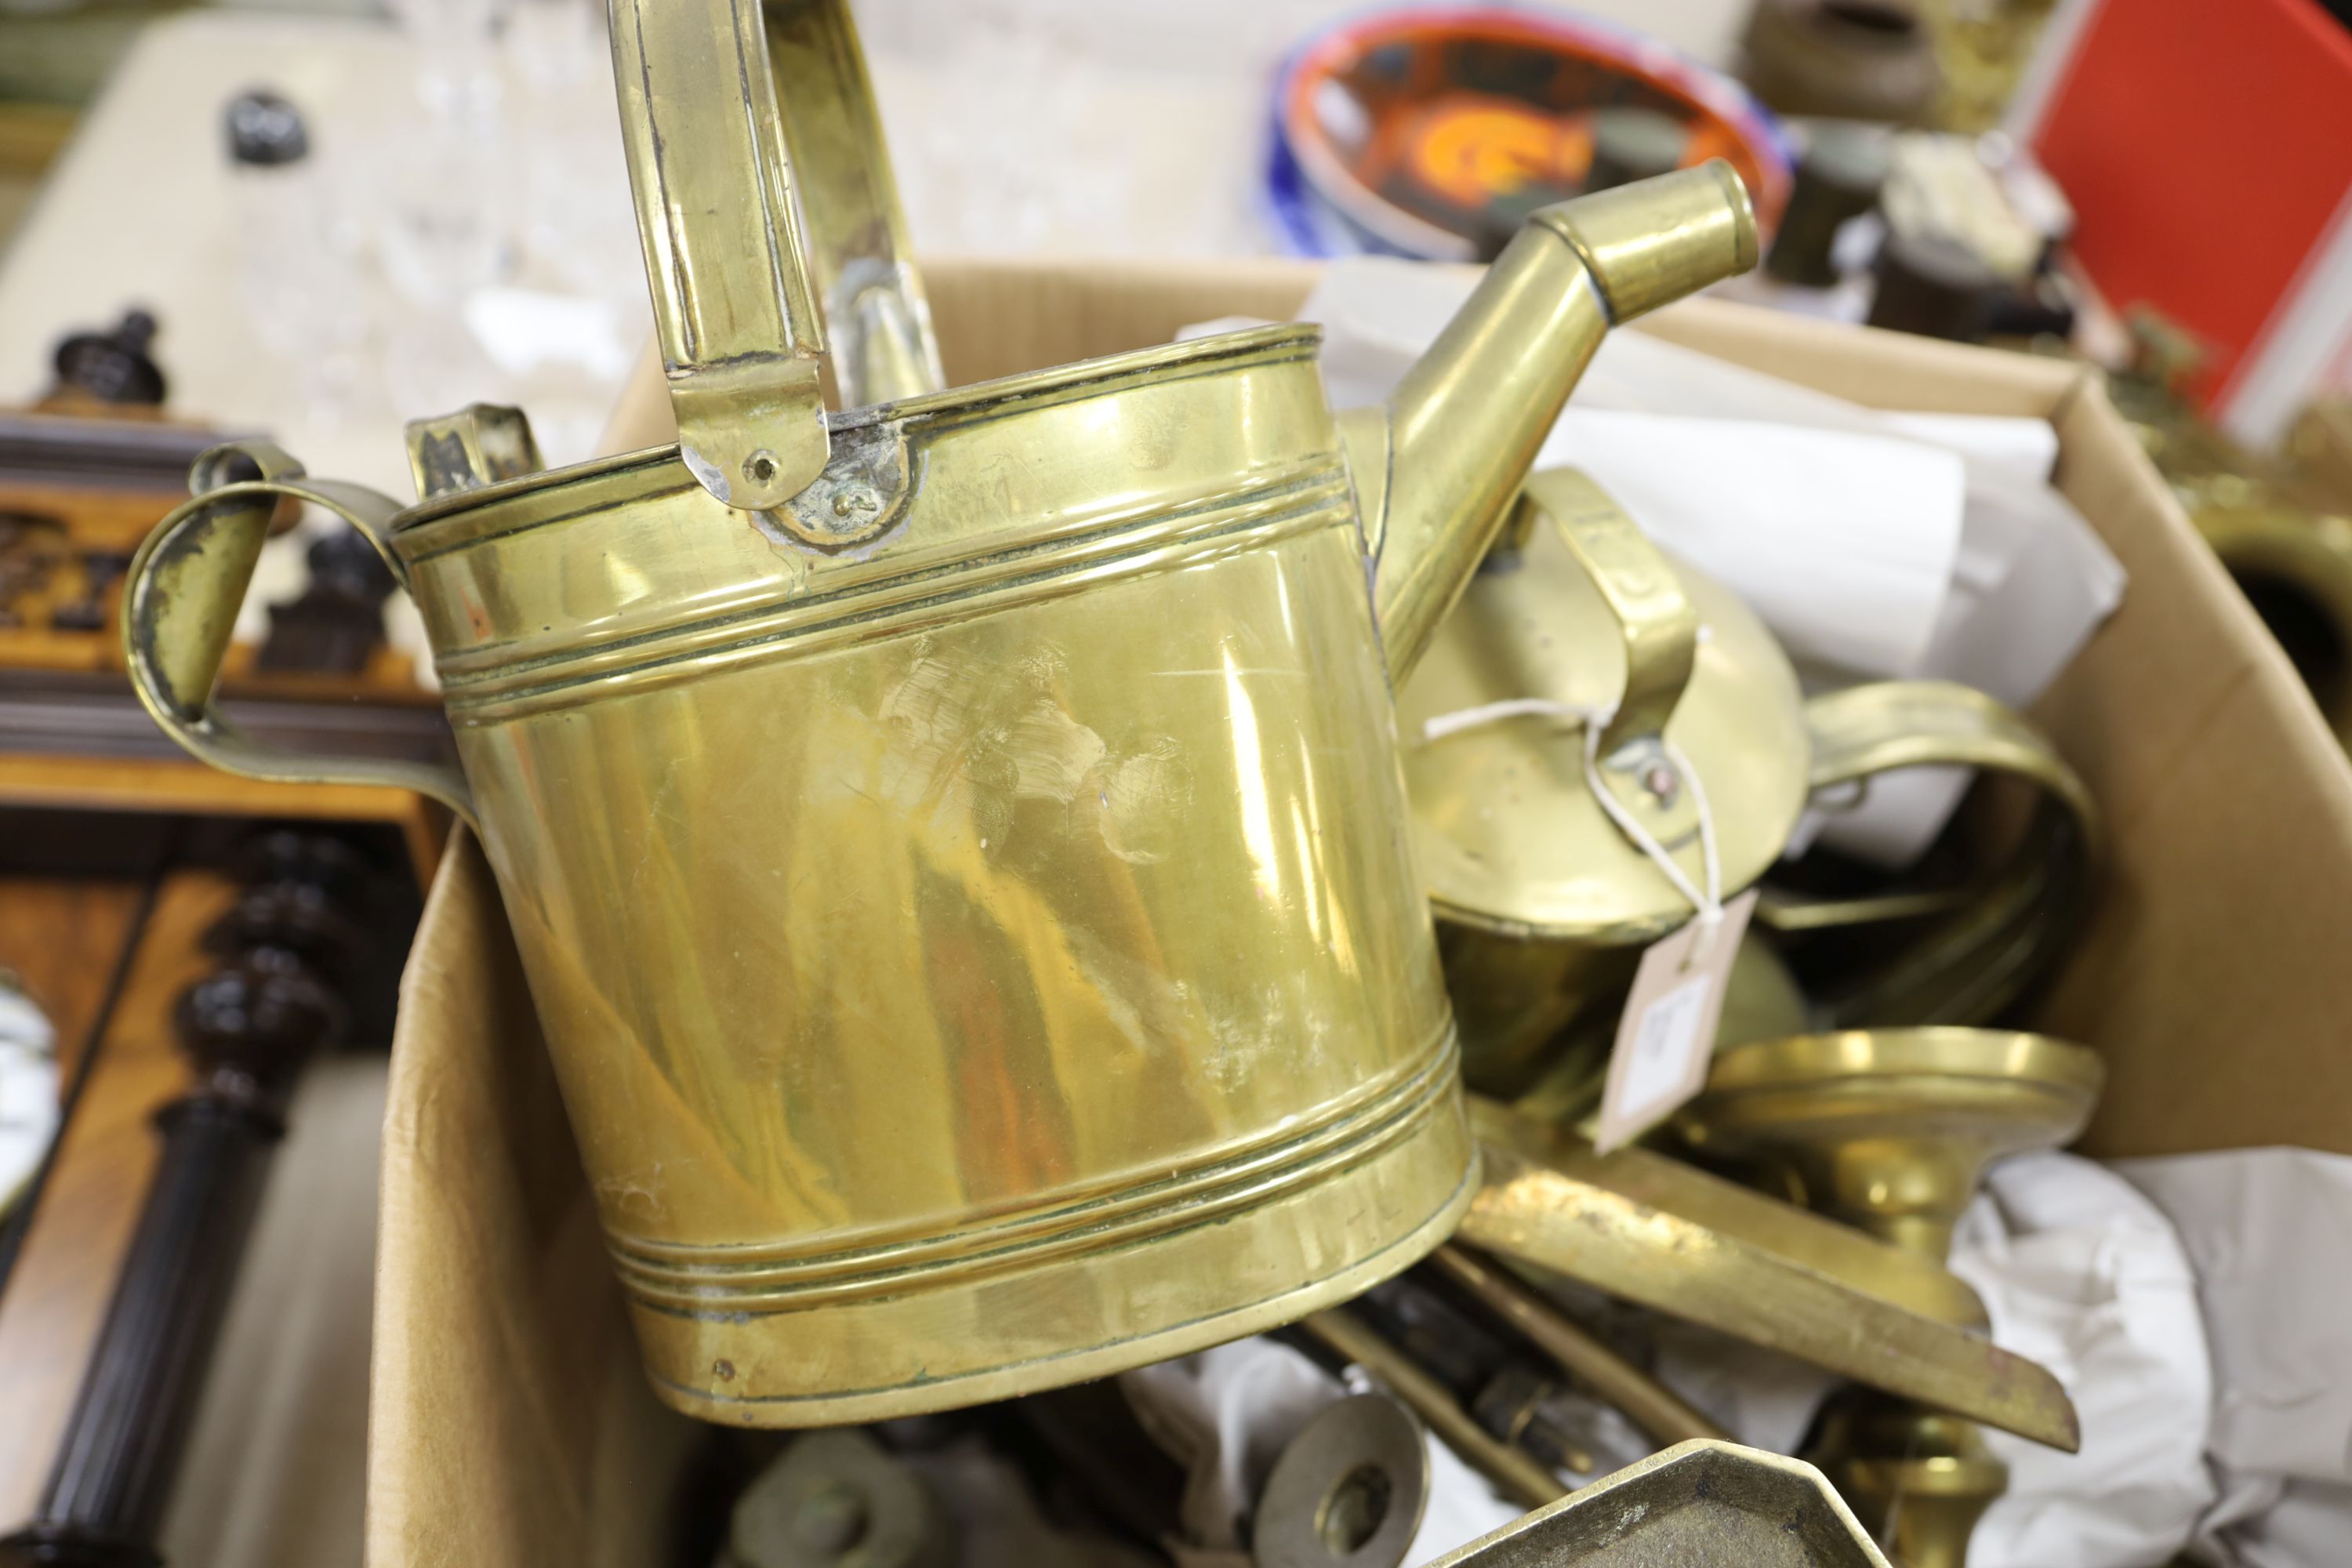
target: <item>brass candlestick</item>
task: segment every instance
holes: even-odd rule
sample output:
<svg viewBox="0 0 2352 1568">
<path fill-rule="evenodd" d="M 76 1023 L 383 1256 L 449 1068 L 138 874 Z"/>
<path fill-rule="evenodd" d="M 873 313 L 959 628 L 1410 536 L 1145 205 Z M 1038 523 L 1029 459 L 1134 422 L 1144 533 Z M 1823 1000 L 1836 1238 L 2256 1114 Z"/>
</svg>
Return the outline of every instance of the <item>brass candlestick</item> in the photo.
<svg viewBox="0 0 2352 1568">
<path fill-rule="evenodd" d="M 1803 1202 L 1937 1263 L 1948 1258 L 1953 1227 L 1993 1160 L 2069 1142 L 2086 1122 L 2103 1080 L 2103 1063 L 2088 1050 L 2032 1034 L 1931 1027 L 1814 1035 L 1739 1047 L 1717 1058 L 1706 1090 L 1679 1118 L 1683 1135 L 1701 1150 L 1763 1166 Z M 1862 1388 L 1851 1389 L 1826 1410 L 1805 1457 L 1819 1467 L 1901 1568 L 1964 1568 L 1972 1528 L 2006 1488 L 2008 1473 L 1973 1422 Z"/>
</svg>

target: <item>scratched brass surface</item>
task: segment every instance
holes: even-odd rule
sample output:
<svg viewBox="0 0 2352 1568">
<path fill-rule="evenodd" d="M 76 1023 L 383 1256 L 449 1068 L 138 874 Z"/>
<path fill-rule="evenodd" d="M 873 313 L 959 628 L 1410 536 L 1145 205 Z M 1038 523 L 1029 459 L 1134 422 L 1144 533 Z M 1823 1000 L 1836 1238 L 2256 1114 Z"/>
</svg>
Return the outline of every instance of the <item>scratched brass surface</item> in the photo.
<svg viewBox="0 0 2352 1568">
<path fill-rule="evenodd" d="M 505 478 L 480 437 L 525 447 L 498 410 L 456 416 L 446 491 L 405 512 L 260 447 L 217 452 L 131 568 L 124 631 L 135 684 L 152 714 L 198 755 L 264 776 L 365 773 L 365 763 L 270 754 L 222 723 L 208 696 L 265 517 L 289 495 L 329 506 L 377 538 L 423 612 L 465 774 L 416 779 L 476 820 L 504 899 L 649 1371 L 669 1402 L 711 1419 L 774 1426 L 865 1421 L 994 1399 L 1140 1364 L 1299 1318 L 1402 1268 L 1448 1235 L 1476 1184 L 1431 919 L 1411 861 L 1391 692 L 1498 531 L 1542 437 L 1610 324 L 1753 264 L 1754 219 L 1727 165 L 1707 165 L 1535 214 L 1388 405 L 1336 418 L 1324 401 L 1311 327 L 1234 333 L 824 416 L 824 241 L 800 233 L 784 108 L 796 81 L 755 0 L 614 0 L 614 62 L 649 277 L 683 446 Z M 810 202 L 849 175 L 828 168 L 796 188 Z"/>
<path fill-rule="evenodd" d="M 1597 742 L 1598 774 L 1615 800 L 1666 849 L 1694 885 L 1704 885 L 1696 794 L 1679 774 L 1676 752 L 1697 775 L 1711 812 L 1726 898 L 1746 889 L 1779 858 L 1804 805 L 1808 736 L 1795 672 L 1767 630 L 1737 596 L 1657 550 L 1589 477 L 1563 468 L 1530 479 L 1507 539 L 1468 585 L 1398 699 L 1417 857 L 1441 924 L 1441 946 L 1473 1088 L 1509 1095 L 1530 1085 L 1561 1029 L 1591 1005 L 1627 984 L 1640 947 L 1680 925 L 1693 911 L 1688 900 L 1601 807 L 1586 780 L 1587 710 L 1610 712 Z M 1524 710 L 1433 735 L 1454 716 L 1528 700 L 1558 705 L 1552 711 Z"/>
<path fill-rule="evenodd" d="M 1946 1258 L 1952 1228 L 1990 1163 L 2005 1155 L 2062 1145 L 2081 1132 L 2105 1079 L 2101 1058 L 2086 1048 L 2033 1034 L 1958 1028 L 1844 1031 L 1742 1045 L 1716 1058 L 1706 1089 L 1678 1114 L 1677 1124 L 1689 1142 L 1712 1156 L 1765 1163 L 1792 1185 L 1792 1196 L 1932 1261 Z"/>
</svg>

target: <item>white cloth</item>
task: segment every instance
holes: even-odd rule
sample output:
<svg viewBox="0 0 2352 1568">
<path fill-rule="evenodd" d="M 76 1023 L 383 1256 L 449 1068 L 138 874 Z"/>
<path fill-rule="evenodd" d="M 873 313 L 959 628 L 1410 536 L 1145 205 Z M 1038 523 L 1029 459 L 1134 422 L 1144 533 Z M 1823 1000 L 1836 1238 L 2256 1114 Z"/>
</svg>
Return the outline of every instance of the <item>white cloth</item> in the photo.
<svg viewBox="0 0 2352 1568">
<path fill-rule="evenodd" d="M 2157 1568 L 2179 1552 L 2215 1491 L 2202 1457 L 2214 1386 L 2195 1279 L 2179 1237 L 2160 1211 L 2121 1176 L 2095 1163 L 2060 1152 L 2021 1156 L 1995 1167 L 1956 1232 L 1950 1265 L 1983 1296 L 1998 1343 L 2048 1368 L 2065 1384 L 2082 1417 L 2083 1448 L 2074 1456 L 1988 1429 L 1987 1441 L 2010 1468 L 2010 1490 L 1987 1511 L 1970 1541 L 1970 1568 Z"/>
<path fill-rule="evenodd" d="M 2231 1568 L 2330 1568 L 2346 1562 L 2352 1542 L 2352 1485 L 2300 1479 L 2284 1482 L 2266 1476 L 2250 1486 L 2256 1505 L 2225 1524 L 2201 1530 L 2195 1554 Z"/>
<path fill-rule="evenodd" d="M 900 1454 L 901 1459 L 929 1485 L 954 1530 L 957 1568 L 1152 1568 L 1158 1559 L 1108 1535 L 1071 1529 L 1045 1518 L 1017 1463 L 979 1436 L 970 1435 L 934 1451 Z"/>
<path fill-rule="evenodd" d="M 2222 1480 L 2222 1496 L 2200 1528 L 2200 1545 L 2214 1560 L 2256 1568 L 2309 1568 L 2352 1560 L 2352 1157 L 2277 1147 L 2122 1162 L 2116 1168 L 2171 1218 L 2197 1271 L 2217 1386 L 2208 1449 Z"/>
<path fill-rule="evenodd" d="M 1655 1375 L 1745 1445 L 1790 1455 L 1799 1451 L 1822 1402 L 1841 1382 L 1834 1374 L 1800 1360 L 1750 1344 L 1712 1330 L 1663 1317 L 1654 1320 Z"/>
<path fill-rule="evenodd" d="M 5 971 L 0 971 L 0 1216 L 6 1215 L 44 1156 L 55 1134 L 59 1115 L 59 1087 L 54 1054 L 55 1032 L 50 1021 L 30 997 L 9 984 Z"/>
</svg>

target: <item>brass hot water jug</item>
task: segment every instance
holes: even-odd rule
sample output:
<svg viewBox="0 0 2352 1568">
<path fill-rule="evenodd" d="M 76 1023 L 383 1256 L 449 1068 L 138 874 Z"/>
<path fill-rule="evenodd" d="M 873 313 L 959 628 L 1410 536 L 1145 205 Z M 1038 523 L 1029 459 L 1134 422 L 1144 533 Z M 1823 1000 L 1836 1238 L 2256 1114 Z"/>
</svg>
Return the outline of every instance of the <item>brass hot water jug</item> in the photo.
<svg viewBox="0 0 2352 1568">
<path fill-rule="evenodd" d="M 973 1403 L 1111 1373 L 1291 1321 L 1401 1269 L 1449 1234 L 1475 1186 L 1450 1016 L 1409 844 L 1391 690 L 1481 558 L 1568 393 L 1608 326 L 1752 265 L 1753 216 L 1721 163 L 1537 213 L 1390 406 L 1334 416 L 1321 392 L 1312 326 L 1247 331 L 829 415 L 819 400 L 824 352 L 757 0 L 614 0 L 614 58 L 647 265 L 681 444 L 542 473 L 497 419 L 452 424 L 475 468 L 513 476 L 401 508 L 257 447 L 217 451 L 132 567 L 124 631 L 142 699 L 184 747 L 235 772 L 391 782 L 438 795 L 475 822 L 498 879 L 649 1371 L 665 1399 L 699 1416 L 770 1426 L 856 1422 Z M 268 514 L 289 497 L 325 506 L 371 532 L 422 608 L 465 776 L 265 752 L 223 721 L 207 696 Z"/>
</svg>

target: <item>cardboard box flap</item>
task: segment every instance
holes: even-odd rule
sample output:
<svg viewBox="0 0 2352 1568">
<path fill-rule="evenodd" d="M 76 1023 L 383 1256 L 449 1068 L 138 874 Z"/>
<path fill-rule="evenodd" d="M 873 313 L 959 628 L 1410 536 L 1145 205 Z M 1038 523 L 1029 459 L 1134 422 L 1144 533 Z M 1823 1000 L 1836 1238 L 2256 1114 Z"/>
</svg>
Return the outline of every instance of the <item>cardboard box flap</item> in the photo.
<svg viewBox="0 0 2352 1568">
<path fill-rule="evenodd" d="M 403 983 L 383 1133 L 369 1437 L 370 1470 L 366 1555 L 372 1564 L 622 1564 L 667 1561 L 655 1536 L 668 1521 L 646 1507 L 639 1488 L 661 1495 L 696 1427 L 656 1402 L 642 1372 L 497 891 L 478 846 L 461 826 L 437 877 Z"/>
</svg>

